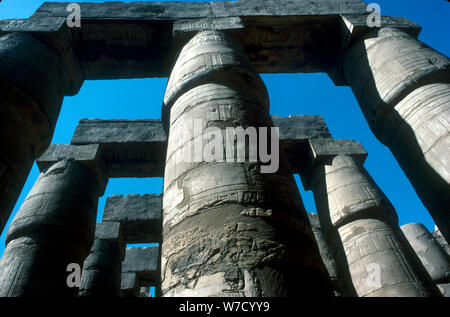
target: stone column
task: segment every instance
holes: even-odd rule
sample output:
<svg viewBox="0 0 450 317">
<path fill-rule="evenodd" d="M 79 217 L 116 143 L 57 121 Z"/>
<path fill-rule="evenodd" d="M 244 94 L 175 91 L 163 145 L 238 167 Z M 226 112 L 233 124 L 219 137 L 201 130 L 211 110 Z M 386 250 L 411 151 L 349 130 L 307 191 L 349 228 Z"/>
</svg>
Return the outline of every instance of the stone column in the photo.
<svg viewBox="0 0 450 317">
<path fill-rule="evenodd" d="M 435 232 L 432 233 L 433 236 L 436 240 L 446 252 L 450 257 L 450 246 L 449 244 L 442 235 L 441 232 L 437 226 L 435 226 Z"/>
<path fill-rule="evenodd" d="M 399 29 L 392 27 L 385 27 L 368 32 L 352 45 L 346 54 L 343 65 L 343 72 L 346 80 L 352 89 L 361 108 L 375 136 L 390 149 L 412 184 L 424 204 L 448 241 L 450 240 L 450 214 L 447 209 L 450 204 L 450 161 L 448 160 L 450 144 L 449 134 L 450 120 L 450 63 L 447 57 L 435 51 Z"/>
<path fill-rule="evenodd" d="M 125 245 L 122 233 L 122 227 L 120 223 L 116 222 L 108 222 L 106 223 L 97 223 L 95 233 L 95 239 L 89 255 L 84 262 L 81 286 L 78 295 L 84 297 L 88 296 L 93 297 L 120 297 L 121 283 L 122 261 L 125 256 Z"/>
<path fill-rule="evenodd" d="M 312 232 L 295 182 L 284 155 L 273 145 L 272 150 L 279 158 L 279 167 L 275 172 L 263 173 L 264 166 L 259 158 L 257 162 L 238 162 L 235 151 L 229 151 L 226 162 L 223 144 L 205 152 L 205 157 L 223 154 L 224 160 L 198 158 L 202 153 L 195 148 L 205 146 L 208 141 L 192 131 L 193 123 L 200 122 L 201 129 L 209 128 L 220 142 L 226 142 L 227 129 L 255 127 L 255 136 L 268 139 L 258 132 L 258 127 L 269 127 L 273 126 L 269 113 L 269 103 L 266 88 L 238 43 L 225 33 L 215 30 L 201 31 L 185 45 L 179 55 L 169 80 L 164 99 L 163 119 L 168 130 L 168 146 L 164 182 L 163 215 L 162 274 L 162 296 L 267 296 L 332 295 L 332 290 Z M 187 155 L 187 160 L 179 159 L 192 148 L 192 156 Z M 244 146 L 248 154 L 254 144 L 250 140 L 250 146 Z M 234 135 L 229 142 L 235 147 L 235 140 Z"/>
<path fill-rule="evenodd" d="M 325 265 L 332 284 L 335 296 L 338 297 L 347 295 L 343 293 L 341 279 L 338 273 L 338 267 L 334 256 L 331 252 L 327 242 L 326 241 L 323 236 L 318 214 L 316 213 L 308 213 L 309 221 L 311 226 L 320 251 L 321 257 Z"/>
<path fill-rule="evenodd" d="M 0 189 L 0 232 L 2 231 L 19 196 L 34 161 L 38 157 L 43 153 L 50 144 L 64 95 L 73 95 L 77 93 L 83 81 L 78 59 L 74 57 L 69 32 L 62 34 L 54 32 L 51 37 L 40 37 L 18 32 L 0 36 Z"/>
<path fill-rule="evenodd" d="M 417 223 L 411 223 L 401 226 L 401 229 L 432 279 L 437 285 L 442 294 L 446 297 L 450 297 L 450 258 L 449 256 L 439 243 L 427 229 L 423 224 Z"/>
<path fill-rule="evenodd" d="M 310 140 L 311 172 L 307 175 L 302 175 L 306 188 L 313 191 L 322 229 L 325 237 L 331 246 L 341 268 L 340 272 L 349 293 L 352 286 L 357 296 L 384 297 L 402 296 L 411 297 L 440 295 L 430 278 L 399 228 L 396 212 L 387 198 L 369 175 L 362 165 L 365 155 L 361 145 L 353 141 L 341 140 Z M 342 271 L 349 270 L 347 275 Z"/>
<path fill-rule="evenodd" d="M 9 227 L 6 237 L 6 247 L 0 262 L 0 297 L 35 296 L 75 296 L 79 289 L 75 287 L 69 288 L 66 280 L 71 272 L 67 271 L 68 265 L 72 263 L 78 264 L 80 268 L 89 252 L 94 236 L 98 197 L 102 195 L 106 184 L 106 180 L 100 171 L 88 162 L 89 157 L 96 159 L 100 157 L 98 153 L 98 146 L 88 146 L 84 147 L 71 147 L 74 156 L 84 153 L 86 157 L 80 157 L 78 161 L 69 155 L 64 155 L 50 147 L 45 156 L 64 157 L 64 160 L 53 162 L 45 159 L 37 164 L 41 167 L 41 174 Z"/>
</svg>

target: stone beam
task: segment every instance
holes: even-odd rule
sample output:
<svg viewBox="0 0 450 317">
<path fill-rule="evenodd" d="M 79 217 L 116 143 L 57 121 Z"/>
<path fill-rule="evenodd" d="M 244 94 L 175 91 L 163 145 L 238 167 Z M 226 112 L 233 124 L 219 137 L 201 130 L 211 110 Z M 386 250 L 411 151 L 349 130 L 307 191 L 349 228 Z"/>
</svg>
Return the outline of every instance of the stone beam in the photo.
<svg viewBox="0 0 450 317">
<path fill-rule="evenodd" d="M 110 177 L 163 177 L 167 143 L 167 137 L 162 126 L 161 120 L 157 119 L 139 120 L 95 120 L 82 119 L 79 123 L 71 141 L 72 145 L 82 145 L 97 144 L 101 145 L 103 161 Z M 331 135 L 322 117 L 313 115 L 293 115 L 288 117 L 272 116 L 274 126 L 279 127 L 280 143 L 287 157 L 291 170 L 295 173 L 300 173 L 306 164 L 303 153 L 308 139 L 330 139 Z"/>
<path fill-rule="evenodd" d="M 121 222 L 125 243 L 146 243 L 161 242 L 162 238 L 162 195 L 147 194 L 145 195 L 130 195 L 126 196 L 118 195 L 112 196 L 107 198 L 102 220 L 104 222 Z"/>
<path fill-rule="evenodd" d="M 166 143 L 167 137 L 162 127 L 161 120 L 155 119 L 156 120 L 81 120 L 78 125 L 70 143 L 76 145 L 99 144 L 102 146 L 102 157 L 110 177 L 162 177 L 164 172 L 164 168 L 166 152 Z"/>
<path fill-rule="evenodd" d="M 443 296 L 450 297 L 450 258 L 449 256 L 439 243 L 427 229 L 423 224 L 417 223 L 411 223 L 401 226 L 401 229 L 415 252 L 432 279 L 437 285 Z"/>
<path fill-rule="evenodd" d="M 222 19 L 232 17 L 240 17 L 246 30 L 243 37 L 239 39 L 250 59 L 259 72 L 308 72 L 325 71 L 329 68 L 339 51 L 342 42 L 340 38 L 340 14 L 360 14 L 367 17 L 366 4 L 358 0 L 343 1 L 339 0 L 288 1 L 261 0 L 257 1 L 241 1 L 187 2 L 183 3 L 171 2 L 154 3 L 150 2 L 123 3 L 119 2 L 91 3 L 81 3 L 81 28 L 74 28 L 73 31 L 86 79 L 153 77 L 168 77 L 176 53 L 173 49 L 172 30 L 175 22 L 182 20 Z M 0 33 L 17 32 L 47 33 L 64 28 L 66 19 L 69 13 L 66 9 L 67 3 L 48 2 L 43 4 L 28 20 L 8 20 L 0 23 Z"/>
</svg>

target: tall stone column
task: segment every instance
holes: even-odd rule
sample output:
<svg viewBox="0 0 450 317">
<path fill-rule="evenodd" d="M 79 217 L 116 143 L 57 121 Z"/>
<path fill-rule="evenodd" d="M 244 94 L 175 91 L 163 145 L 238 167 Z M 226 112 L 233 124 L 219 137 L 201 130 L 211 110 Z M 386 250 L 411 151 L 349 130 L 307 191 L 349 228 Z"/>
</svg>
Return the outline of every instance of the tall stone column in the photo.
<svg viewBox="0 0 450 317">
<path fill-rule="evenodd" d="M 125 242 L 123 238 L 122 227 L 120 223 L 116 222 L 107 222 L 105 223 L 97 223 L 95 231 L 95 239 L 90 253 L 84 262 L 81 285 L 78 296 L 87 297 L 119 297 L 121 290 L 121 284 L 122 262 L 125 256 Z"/>
<path fill-rule="evenodd" d="M 34 160 L 42 154 L 50 144 L 64 95 L 75 95 L 83 82 L 82 74 L 78 61 L 72 50 L 72 41 L 67 30 L 59 32 L 53 32 L 51 36 L 36 36 L 20 32 L 7 34 L 0 37 L 0 148 L 0 189 L 0 231 L 2 231 L 8 219 L 31 169 Z"/>
<path fill-rule="evenodd" d="M 215 139 L 226 143 L 226 129 L 255 127 L 260 139 L 267 137 L 258 132 L 258 127 L 273 127 L 269 112 L 269 103 L 266 88 L 238 43 L 225 33 L 215 30 L 200 31 L 181 50 L 169 80 L 164 99 L 163 119 L 168 129 L 168 146 L 164 182 L 163 211 L 162 274 L 162 296 L 297 296 L 302 294 L 322 296 L 332 294 L 332 289 L 297 188 L 284 156 L 272 145 L 272 151 L 279 156 L 279 168 L 273 173 L 262 173 L 263 164 L 259 158 L 257 162 L 238 162 L 235 151 L 229 151 L 228 161 L 222 160 L 198 158 L 202 153 L 195 147 L 210 148 L 204 152 L 206 157 L 223 153 L 225 146 L 207 147 L 208 140 L 192 131 L 194 122 L 200 122 L 201 128 L 215 131 Z M 186 160 L 180 159 L 190 148 L 193 154 Z M 245 147 L 247 154 L 253 145 L 250 140 L 250 146 Z M 234 146 L 236 141 L 233 135 L 230 143 Z"/>
<path fill-rule="evenodd" d="M 76 296 L 78 288 L 68 286 L 67 280 L 69 276 L 68 265 L 72 263 L 78 264 L 80 268 L 89 252 L 94 236 L 98 197 L 102 195 L 106 184 L 104 176 L 92 163 L 100 157 L 98 153 L 98 145 L 92 146 L 76 147 L 67 146 L 62 149 L 71 149 L 74 156 L 85 155 L 77 160 L 69 155 L 63 155 L 61 151 L 54 151 L 55 147 L 50 147 L 43 160 L 38 163 L 42 171 L 38 179 L 9 227 L 6 237 L 6 247 L 0 262 L 0 297 L 35 296 Z M 51 156 L 65 158 L 61 161 L 51 162 Z"/>
<path fill-rule="evenodd" d="M 343 65 L 343 72 L 346 80 L 352 89 L 371 129 L 377 138 L 390 149 L 412 184 L 424 204 L 448 241 L 450 241 L 450 214 L 447 209 L 450 204 L 450 161 L 448 160 L 450 144 L 449 134 L 450 120 L 450 74 L 449 59 L 399 29 L 392 27 L 385 27 L 368 32 L 352 45 L 346 54 Z"/>
<path fill-rule="evenodd" d="M 437 285 L 442 294 L 446 297 L 450 297 L 450 258 L 449 256 L 439 243 L 427 229 L 423 224 L 417 223 L 411 223 L 401 226 L 401 229 L 432 279 Z"/>
<path fill-rule="evenodd" d="M 356 296 L 379 297 L 388 297 L 399 296 L 404 297 L 439 296 L 438 291 L 399 228 L 396 212 L 387 198 L 369 175 L 362 165 L 365 155 L 361 146 L 354 141 L 338 140 L 310 140 L 311 173 L 302 176 L 307 189 L 312 189 L 323 233 L 335 254 L 341 269 L 340 275 L 346 285 L 346 292 L 350 293 L 349 289 L 353 286 Z"/>
</svg>

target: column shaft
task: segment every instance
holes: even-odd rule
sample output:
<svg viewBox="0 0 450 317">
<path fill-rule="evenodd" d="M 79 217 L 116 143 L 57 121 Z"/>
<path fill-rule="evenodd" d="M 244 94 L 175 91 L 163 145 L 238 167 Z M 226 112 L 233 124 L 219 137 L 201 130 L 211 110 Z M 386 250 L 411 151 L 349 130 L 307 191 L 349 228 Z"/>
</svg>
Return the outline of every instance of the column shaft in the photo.
<svg viewBox="0 0 450 317">
<path fill-rule="evenodd" d="M 348 267 L 351 281 L 345 280 L 347 291 L 353 286 L 357 296 L 385 297 L 400 296 L 430 296 L 437 295 L 437 290 L 398 227 L 396 212 L 386 197 L 374 182 L 359 162 L 347 155 L 338 155 L 332 159 L 331 165 L 319 165 L 314 168 L 310 182 L 313 189 L 315 200 L 324 234 L 336 254 L 340 267 Z M 345 274 L 341 275 L 345 279 Z"/>
<path fill-rule="evenodd" d="M 426 228 L 423 224 L 417 223 L 412 223 L 401 226 L 401 229 L 425 268 L 444 296 L 449 297 L 450 295 L 450 258 L 449 256 L 439 243 Z"/>
<path fill-rule="evenodd" d="M 92 247 L 91 252 L 84 262 L 82 281 L 79 293 L 78 295 L 84 297 L 88 296 L 99 297 L 119 297 L 121 288 L 121 276 L 122 266 L 121 247 L 117 241 L 114 241 L 102 239 L 95 239 Z"/>
<path fill-rule="evenodd" d="M 390 149 L 426 207 L 446 238 L 450 241 L 450 214 L 447 209 L 450 204 L 450 161 L 448 160 L 450 144 L 449 132 L 450 122 L 450 66 L 449 59 L 403 32 L 391 27 L 386 27 L 370 32 L 350 48 L 344 60 L 344 73 L 375 136 Z"/>
<path fill-rule="evenodd" d="M 2 231 L 19 196 L 33 163 L 34 159 L 41 155 L 50 143 L 60 110 L 64 94 L 76 94 L 82 82 L 81 73 L 77 59 L 73 57 L 69 41 L 55 35 L 53 40 L 43 40 L 25 33 L 11 33 L 0 37 L 0 145 L 2 150 L 0 154 L 0 186 L 2 190 L 0 194 L 0 231 Z"/>
<path fill-rule="evenodd" d="M 71 263 L 78 263 L 81 268 L 85 258 L 88 254 L 94 237 L 97 202 L 104 189 L 103 179 L 94 171 L 84 165 L 71 161 L 60 161 L 41 173 L 38 179 L 9 227 L 6 238 L 6 247 L 0 262 L 0 296 L 4 297 L 27 296 L 75 296 L 79 290 L 75 287 L 70 289 L 67 284 L 67 266 Z"/>
<path fill-rule="evenodd" d="M 273 126 L 268 110 L 268 98 L 265 86 L 237 42 L 223 33 L 216 31 L 205 31 L 197 34 L 181 51 L 168 83 L 163 114 L 169 129 L 168 147 L 164 183 L 163 210 L 162 279 L 162 295 L 167 296 L 294 296 L 301 294 L 332 295 L 331 287 L 308 221 L 298 190 L 283 154 L 279 153 L 279 169 L 274 173 L 261 173 L 262 162 L 238 162 L 234 151 L 230 161 L 220 160 L 200 160 L 195 163 L 196 146 L 201 145 L 209 155 L 224 151 L 226 134 L 226 128 L 269 127 Z M 199 121 L 202 129 L 215 130 L 215 139 L 223 143 L 213 149 L 206 147 L 209 139 L 192 133 L 194 120 Z M 188 148 L 194 149 L 187 160 L 179 159 Z M 253 145 L 251 140 L 245 147 L 247 155 Z M 232 143 L 237 142 L 233 136 Z"/>
</svg>

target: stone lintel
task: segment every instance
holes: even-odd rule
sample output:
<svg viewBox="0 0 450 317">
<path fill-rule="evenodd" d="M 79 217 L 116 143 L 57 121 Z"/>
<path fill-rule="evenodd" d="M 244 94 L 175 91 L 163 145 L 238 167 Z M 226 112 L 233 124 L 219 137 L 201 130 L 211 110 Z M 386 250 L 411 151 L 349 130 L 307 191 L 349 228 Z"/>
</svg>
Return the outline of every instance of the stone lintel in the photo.
<svg viewBox="0 0 450 317">
<path fill-rule="evenodd" d="M 135 247 L 127 248 L 125 258 L 122 264 L 122 274 L 127 273 L 136 273 L 139 281 L 140 286 L 154 286 L 160 279 L 160 246 L 152 246 L 150 247 Z"/>
<path fill-rule="evenodd" d="M 162 236 L 162 195 L 149 194 L 141 195 L 116 195 L 108 197 L 106 202 L 102 220 L 104 223 L 117 222 L 121 222 L 124 238 L 127 243 L 146 243 L 161 242 Z"/>
<path fill-rule="evenodd" d="M 108 1 L 101 3 L 79 3 L 82 11 L 82 20 L 99 19 L 130 20 L 149 20 L 166 19 L 170 20 L 203 18 L 212 17 L 249 16 L 309 16 L 332 15 L 343 13 L 365 13 L 367 5 L 363 2 L 359 0 L 330 0 L 326 1 L 318 0 L 305 1 L 291 0 L 284 0 L 280 4 L 280 0 L 261 0 L 255 1 L 241 0 L 236 1 L 186 2 L 136 2 L 126 3 L 115 1 Z M 66 9 L 68 3 L 52 2 L 45 2 L 36 12 L 44 16 L 59 17 L 67 17 L 69 13 Z"/>
<path fill-rule="evenodd" d="M 108 173 L 109 177 L 163 177 L 164 171 L 167 142 L 167 138 L 159 119 L 137 120 L 99 120 L 97 119 L 91 120 L 84 119 L 79 122 L 70 144 L 76 145 L 99 144 L 102 146 L 102 158 Z"/>
<path fill-rule="evenodd" d="M 175 2 L 138 2 L 128 3 L 116 2 L 94 3 L 79 3 L 81 8 L 81 27 L 69 29 L 74 33 L 75 42 L 73 46 L 81 48 L 78 51 L 86 79 L 169 77 L 175 54 L 172 30 L 174 23 L 183 20 L 222 19 L 222 21 L 235 17 L 241 18 L 245 27 L 241 41 L 245 51 L 259 72 L 266 73 L 326 72 L 339 50 L 339 14 L 352 14 L 365 12 L 366 5 L 360 0 L 299 1 L 289 0 L 261 0 L 255 1 Z M 6 32 L 46 32 L 51 34 L 60 28 L 65 30 L 65 21 L 70 13 L 66 10 L 68 3 L 46 2 L 24 23 L 3 23 Z"/>
<path fill-rule="evenodd" d="M 36 33 L 51 33 L 47 35 L 61 31 L 65 27 L 66 23 L 66 18 L 62 17 L 47 17 L 39 16 L 33 17 L 33 16 L 28 19 L 18 19 L 0 20 L 0 35 L 3 33 L 19 32 Z"/>
<path fill-rule="evenodd" d="M 342 46 L 340 52 L 343 54 L 337 58 L 333 67 L 328 72 L 329 76 L 337 86 L 345 86 L 347 83 L 342 73 L 342 63 L 344 55 L 348 49 L 348 48 L 365 34 L 373 30 L 388 26 L 397 28 L 417 38 L 422 29 L 419 25 L 406 18 L 401 17 L 381 16 L 380 23 L 380 27 L 369 27 L 367 21 L 369 13 L 358 13 L 354 14 L 341 14 L 339 27 L 342 40 Z"/>
</svg>

